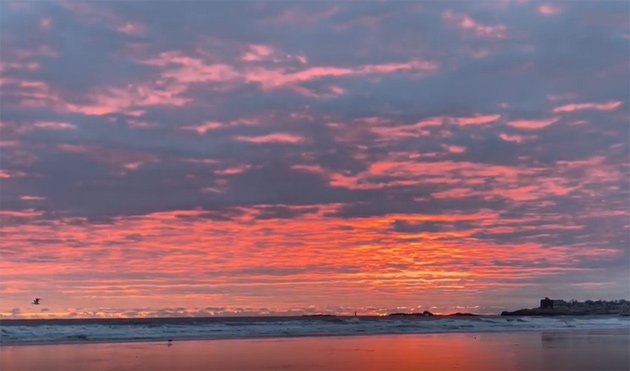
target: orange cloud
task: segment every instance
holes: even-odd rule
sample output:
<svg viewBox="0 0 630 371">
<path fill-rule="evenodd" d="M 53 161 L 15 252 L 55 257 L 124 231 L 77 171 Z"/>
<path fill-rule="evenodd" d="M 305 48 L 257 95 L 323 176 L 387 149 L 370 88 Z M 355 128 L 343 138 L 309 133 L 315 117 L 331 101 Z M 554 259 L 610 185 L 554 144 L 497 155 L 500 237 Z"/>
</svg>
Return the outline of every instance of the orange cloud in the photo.
<svg viewBox="0 0 630 371">
<path fill-rule="evenodd" d="M 338 304 L 339 297 L 352 293 L 348 306 L 397 304 L 431 297 L 431 304 L 452 303 L 453 289 L 461 295 L 478 295 L 479 291 L 503 285 L 519 287 L 533 277 L 554 277 L 578 270 L 574 265 L 576 260 L 620 256 L 618 251 L 604 248 L 550 247 L 534 243 L 514 245 L 493 243 L 480 237 L 491 228 L 524 227 L 539 228 L 526 220 L 500 218 L 498 214 L 484 210 L 474 214 L 391 214 L 386 216 L 344 219 L 329 215 L 343 205 L 332 204 L 307 206 L 265 205 L 242 209 L 231 219 L 212 219 L 213 211 L 185 210 L 115 218 L 108 224 L 91 224 L 79 219 L 0 225 L 0 248 L 18 252 L 19 258 L 5 257 L 0 263 L 0 279 L 23 292 L 47 291 L 47 306 L 61 316 L 67 316 L 71 307 L 87 307 L 97 298 L 100 306 L 114 308 L 159 308 L 176 301 L 186 308 L 205 307 L 210 300 L 215 306 L 236 307 L 241 306 L 260 307 L 261 303 L 273 303 L 273 309 L 289 308 L 302 301 L 321 307 Z M 429 223 L 438 224 L 448 229 L 442 231 L 400 232 L 395 229 L 400 223 L 416 227 Z M 27 221 L 40 215 L 31 211 L 4 213 Z M 549 232 L 574 226 L 549 222 L 542 226 Z M 290 218 L 279 219 L 267 213 L 278 209 L 293 213 Z M 5 302 L 13 304 L 21 298 L 20 293 L 4 294 Z M 456 223 L 466 223 L 464 230 L 448 231 Z M 48 249 L 38 248 L 35 241 L 47 241 Z M 54 287 L 47 286 L 42 278 L 56 282 Z M 113 265 L 123 274 L 111 275 Z M 67 240 L 79 245 L 80 249 L 68 245 Z M 388 295 L 374 295 L 382 290 Z M 470 304 L 463 298 L 461 304 Z"/>
</svg>

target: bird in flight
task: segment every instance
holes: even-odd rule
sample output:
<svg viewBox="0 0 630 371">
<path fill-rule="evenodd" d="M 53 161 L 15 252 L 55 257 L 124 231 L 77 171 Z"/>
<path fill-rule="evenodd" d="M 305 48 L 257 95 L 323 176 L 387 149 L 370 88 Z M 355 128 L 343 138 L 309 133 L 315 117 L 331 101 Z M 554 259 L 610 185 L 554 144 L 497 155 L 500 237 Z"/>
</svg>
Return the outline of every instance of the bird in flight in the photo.
<svg viewBox="0 0 630 371">
<path fill-rule="evenodd" d="M 41 298 L 35 298 L 32 303 L 34 305 L 39 305 L 40 303 Z"/>
</svg>

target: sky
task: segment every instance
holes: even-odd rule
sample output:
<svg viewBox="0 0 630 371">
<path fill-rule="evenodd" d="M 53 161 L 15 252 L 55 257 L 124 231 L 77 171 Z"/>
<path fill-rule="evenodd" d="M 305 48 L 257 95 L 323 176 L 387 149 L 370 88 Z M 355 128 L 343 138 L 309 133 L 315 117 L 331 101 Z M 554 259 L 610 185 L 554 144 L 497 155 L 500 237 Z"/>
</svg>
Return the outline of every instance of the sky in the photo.
<svg viewBox="0 0 630 371">
<path fill-rule="evenodd" d="M 630 4 L 625 1 L 542 2 L 497 0 L 476 2 L 392 1 L 356 2 L 134 2 L 2 1 L 0 9 L 0 317 L 107 317 L 330 313 L 382 314 L 392 311 L 467 311 L 486 313 L 537 306 L 539 298 L 611 299 L 630 298 L 629 115 Z M 34 297 L 42 297 L 40 306 L 30 305 Z"/>
</svg>

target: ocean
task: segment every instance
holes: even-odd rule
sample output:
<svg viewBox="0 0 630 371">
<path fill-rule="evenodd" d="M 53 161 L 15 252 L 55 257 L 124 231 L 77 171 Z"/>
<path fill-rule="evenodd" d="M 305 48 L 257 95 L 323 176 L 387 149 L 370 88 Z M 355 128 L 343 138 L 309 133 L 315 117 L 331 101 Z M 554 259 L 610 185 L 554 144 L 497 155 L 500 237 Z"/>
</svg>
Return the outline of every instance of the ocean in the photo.
<svg viewBox="0 0 630 371">
<path fill-rule="evenodd" d="M 592 316 L 518 317 L 512 316 L 441 316 L 425 317 L 417 316 L 361 317 L 314 316 L 308 317 L 231 317 L 183 318 L 102 319 L 66 319 L 0 320 L 0 345 L 126 342 L 145 342 L 150 341 L 233 339 L 284 338 L 322 336 L 378 335 L 417 334 L 506 332 L 525 331 L 588 330 L 630 330 L 630 316 Z"/>
</svg>

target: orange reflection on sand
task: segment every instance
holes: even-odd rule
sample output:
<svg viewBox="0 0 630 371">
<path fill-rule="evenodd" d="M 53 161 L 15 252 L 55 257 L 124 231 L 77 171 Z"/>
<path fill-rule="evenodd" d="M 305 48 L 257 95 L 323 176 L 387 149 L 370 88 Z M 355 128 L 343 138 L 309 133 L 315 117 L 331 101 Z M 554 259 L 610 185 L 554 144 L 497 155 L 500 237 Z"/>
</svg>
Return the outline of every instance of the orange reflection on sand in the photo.
<svg viewBox="0 0 630 371">
<path fill-rule="evenodd" d="M 627 332 L 600 332 L 598 333 L 534 333 L 530 332 L 512 333 L 485 333 L 350 337 L 297 338 L 257 340 L 227 340 L 174 342 L 170 347 L 166 342 L 152 343 L 133 343 L 3 347 L 0 351 L 0 368 L 10 370 L 59 370 L 64 369 L 100 371 L 113 369 L 123 371 L 140 369 L 181 371 L 188 370 L 404 370 L 504 370 L 526 371 L 549 369 L 583 369 L 620 370 L 629 368 L 629 337 Z"/>
</svg>

